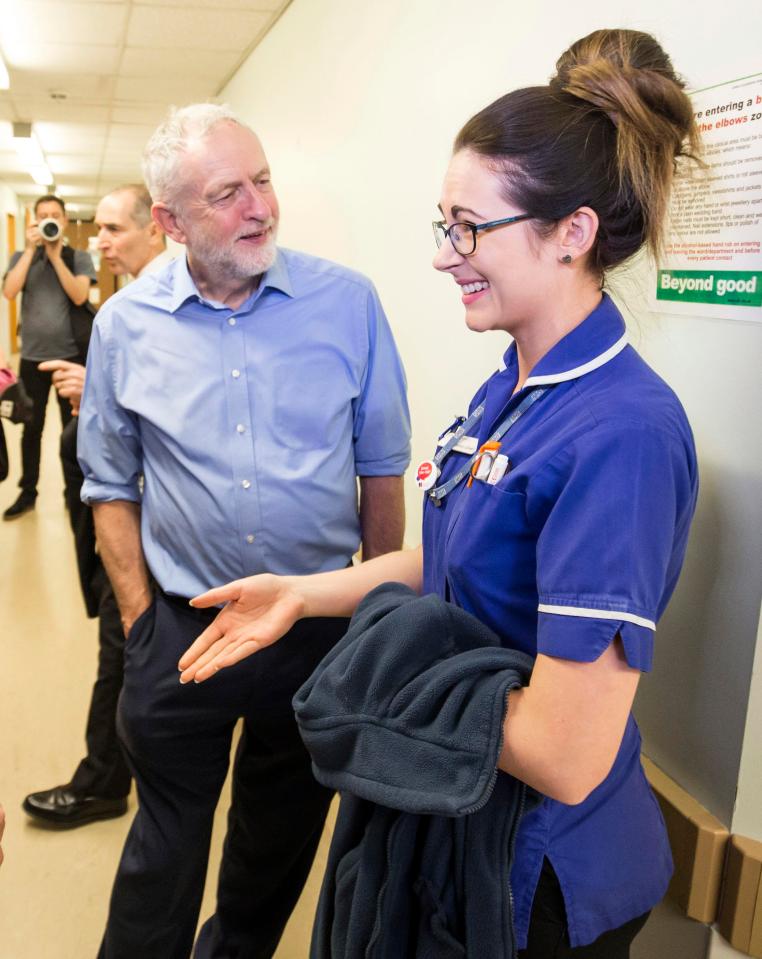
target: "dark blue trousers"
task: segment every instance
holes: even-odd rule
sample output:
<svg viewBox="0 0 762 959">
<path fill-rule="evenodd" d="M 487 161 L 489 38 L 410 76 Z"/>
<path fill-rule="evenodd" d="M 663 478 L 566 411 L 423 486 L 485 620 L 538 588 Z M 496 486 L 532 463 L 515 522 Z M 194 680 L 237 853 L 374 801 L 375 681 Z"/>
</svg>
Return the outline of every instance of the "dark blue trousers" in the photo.
<svg viewBox="0 0 762 959">
<path fill-rule="evenodd" d="M 217 912 L 201 929 L 194 959 L 270 959 L 311 868 L 332 794 L 313 779 L 308 754 L 299 737 L 290 702 L 293 694 L 348 627 L 345 619 L 304 620 L 275 644 L 201 684 L 179 685 L 177 663 L 182 653 L 214 616 L 213 612 L 192 609 L 184 602 L 161 594 L 135 624 L 126 643 L 124 682 L 117 721 L 120 736 L 137 785 L 139 806 L 118 867 L 99 959 L 188 959 L 191 952 L 205 880 L 213 815 L 228 768 L 232 734 L 237 720 L 243 718 L 243 730 L 235 759 L 232 798 L 218 888 Z"/>
</svg>

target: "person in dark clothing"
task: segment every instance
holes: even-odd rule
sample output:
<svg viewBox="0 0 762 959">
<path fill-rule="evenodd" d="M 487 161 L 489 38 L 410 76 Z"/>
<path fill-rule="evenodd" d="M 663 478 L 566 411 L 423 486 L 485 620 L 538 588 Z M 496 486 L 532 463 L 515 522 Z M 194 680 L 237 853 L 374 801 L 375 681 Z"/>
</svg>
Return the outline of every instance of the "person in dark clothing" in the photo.
<svg viewBox="0 0 762 959">
<path fill-rule="evenodd" d="M 35 220 L 27 230 L 25 250 L 12 254 L 3 285 L 3 294 L 11 301 L 22 291 L 21 322 L 22 347 L 19 377 L 34 405 L 34 417 L 24 428 L 21 445 L 22 459 L 21 491 L 17 499 L 3 514 L 5 521 L 17 518 L 35 507 L 40 464 L 40 450 L 48 397 L 52 383 L 51 372 L 38 369 L 40 361 L 63 357 L 74 362 L 84 362 L 74 337 L 70 319 L 70 304 L 81 305 L 87 300 L 90 287 L 97 279 L 89 253 L 78 250 L 71 251 L 72 255 L 65 255 L 63 237 L 68 222 L 64 203 L 58 196 L 46 195 L 36 201 L 34 209 Z M 54 239 L 48 239 L 39 231 L 39 223 L 51 219 L 60 227 Z M 70 403 L 58 396 L 62 427 L 66 426 L 72 415 Z"/>
<path fill-rule="evenodd" d="M 123 679 L 124 637 L 118 605 L 96 547 L 92 510 L 81 501 L 80 492 L 84 478 L 77 459 L 78 409 L 84 385 L 85 366 L 63 360 L 52 360 L 41 364 L 42 371 L 49 374 L 61 400 L 71 407 L 74 416 L 62 431 L 60 449 L 65 482 L 66 501 L 75 544 L 81 589 L 88 615 L 99 619 L 99 658 L 97 678 L 92 693 L 86 728 L 86 752 L 69 783 L 33 793 L 24 798 L 23 808 L 32 818 L 63 828 L 83 825 L 100 819 L 116 817 L 125 813 L 132 779 L 117 737 L 115 716 Z M 151 219 L 151 196 L 142 184 L 129 184 L 106 194 L 97 207 L 98 247 L 114 275 L 136 277 L 156 272 L 171 262 L 163 232 Z"/>
</svg>

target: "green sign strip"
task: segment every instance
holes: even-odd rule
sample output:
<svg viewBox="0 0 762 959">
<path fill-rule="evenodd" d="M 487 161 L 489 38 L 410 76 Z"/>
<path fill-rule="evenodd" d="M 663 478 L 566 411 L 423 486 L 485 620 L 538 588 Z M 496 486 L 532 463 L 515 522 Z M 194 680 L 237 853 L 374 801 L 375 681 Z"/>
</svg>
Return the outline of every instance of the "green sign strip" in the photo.
<svg viewBox="0 0 762 959">
<path fill-rule="evenodd" d="M 657 299 L 682 302 L 755 307 L 762 307 L 762 271 L 716 271 L 670 270 L 660 269 L 657 273 Z"/>
</svg>

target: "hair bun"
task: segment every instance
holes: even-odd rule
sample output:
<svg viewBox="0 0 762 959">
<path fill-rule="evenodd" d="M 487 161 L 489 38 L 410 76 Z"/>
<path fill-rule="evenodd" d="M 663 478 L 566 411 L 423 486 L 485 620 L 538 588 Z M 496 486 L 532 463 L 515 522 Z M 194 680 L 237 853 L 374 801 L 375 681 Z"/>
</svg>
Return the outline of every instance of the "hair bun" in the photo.
<svg viewBox="0 0 762 959">
<path fill-rule="evenodd" d="M 616 155 L 620 197 L 625 202 L 634 196 L 643 209 L 646 236 L 653 252 L 658 254 L 661 243 L 661 225 L 664 221 L 676 158 L 687 155 L 695 158 L 700 151 L 700 142 L 691 104 L 667 54 L 653 37 L 643 32 L 623 29 L 598 30 L 578 41 L 562 54 L 556 65 L 557 74 L 549 83 L 553 93 L 570 95 L 602 112 L 616 127 Z"/>
<path fill-rule="evenodd" d="M 674 156 L 681 155 L 684 139 L 691 137 L 694 124 L 691 105 L 684 92 L 684 83 L 676 74 L 669 57 L 653 37 L 639 31 L 618 29 L 596 31 L 578 41 L 562 54 L 556 65 L 557 74 L 551 81 L 551 87 L 576 97 L 602 110 L 617 127 L 624 123 L 634 124 L 643 136 L 669 140 L 674 146 Z"/>
</svg>

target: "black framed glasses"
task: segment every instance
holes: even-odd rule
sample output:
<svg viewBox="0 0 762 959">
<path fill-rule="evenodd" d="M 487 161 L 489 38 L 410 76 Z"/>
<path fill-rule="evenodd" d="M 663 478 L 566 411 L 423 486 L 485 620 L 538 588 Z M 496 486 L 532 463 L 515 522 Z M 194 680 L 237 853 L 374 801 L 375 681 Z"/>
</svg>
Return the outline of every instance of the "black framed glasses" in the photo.
<svg viewBox="0 0 762 959">
<path fill-rule="evenodd" d="M 432 226 L 437 247 L 440 248 L 448 237 L 453 247 L 458 254 L 465 257 L 473 254 L 476 250 L 477 234 L 480 232 L 534 218 L 531 213 L 522 214 L 478 224 L 474 224 L 467 222 L 456 222 L 447 227 L 444 221 L 433 221 Z"/>
</svg>

